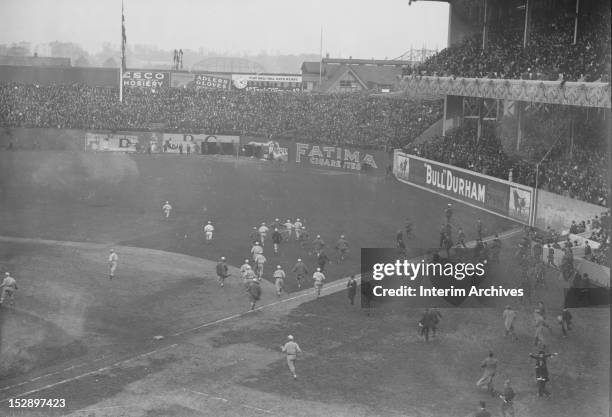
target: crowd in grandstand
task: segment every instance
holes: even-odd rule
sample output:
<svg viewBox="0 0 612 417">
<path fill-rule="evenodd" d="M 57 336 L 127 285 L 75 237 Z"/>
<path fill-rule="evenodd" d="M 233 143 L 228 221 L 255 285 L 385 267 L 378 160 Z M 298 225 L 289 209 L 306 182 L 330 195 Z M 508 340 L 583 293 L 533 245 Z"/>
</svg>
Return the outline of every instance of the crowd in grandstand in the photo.
<svg viewBox="0 0 612 417">
<path fill-rule="evenodd" d="M 523 47 L 523 28 L 521 22 L 524 13 L 519 16 L 517 25 L 506 23 L 499 25 L 489 25 L 490 31 L 484 50 L 481 34 L 474 35 L 457 44 L 443 50 L 409 73 L 425 75 L 498 78 L 511 79 L 530 79 L 576 81 L 610 81 L 610 42 L 610 11 L 609 7 L 601 12 L 593 11 L 581 14 L 576 42 L 574 44 L 574 14 L 568 10 L 560 10 L 548 17 L 549 11 L 543 10 L 532 19 L 531 35 L 527 46 Z"/>
<path fill-rule="evenodd" d="M 184 132 L 237 133 L 269 137 L 288 136 L 295 139 L 313 142 L 347 144 L 380 148 L 397 147 L 417 136 L 441 117 L 441 103 L 413 101 L 407 98 L 358 94 L 329 94 L 321 95 L 266 91 L 239 91 L 172 89 L 153 91 L 125 88 L 123 103 L 118 103 L 118 89 L 94 88 L 80 85 L 64 86 L 43 86 L 6 84 L 0 86 L 0 124 L 7 126 L 74 128 L 122 130 L 148 129 L 152 123 L 163 125 L 165 129 Z"/>
<path fill-rule="evenodd" d="M 284 136 L 304 141 L 391 149 L 404 146 L 441 118 L 441 103 L 415 101 L 401 97 L 360 94 L 303 94 L 291 92 L 171 89 L 154 91 L 126 88 L 123 103 L 118 103 L 117 89 L 87 87 L 82 85 L 62 86 L 48 86 L 0 84 L 0 124 L 4 126 L 73 128 L 115 130 L 132 130 L 147 129 L 154 123 L 163 125 L 164 129 L 185 132 L 236 133 L 270 137 Z M 506 179 L 512 176 L 512 180 L 535 187 L 536 164 L 506 153 L 496 135 L 488 135 L 476 142 L 474 130 L 461 129 L 451 135 L 434 139 L 408 150 L 424 157 Z M 547 190 L 606 206 L 608 193 L 606 153 L 589 147 L 576 146 L 571 154 L 551 155 L 539 168 L 538 186 Z M 536 119 L 532 125 L 541 124 Z M 579 132 L 589 132 L 581 127 Z M 525 140 L 533 145 L 535 141 Z"/>
<path fill-rule="evenodd" d="M 597 152 L 592 149 L 584 149 L 576 146 L 571 155 L 563 152 L 555 158 L 548 158 L 537 167 L 535 162 L 530 162 L 506 152 L 497 136 L 493 135 L 485 135 L 477 141 L 475 129 L 463 128 L 455 131 L 443 137 L 438 137 L 417 146 L 410 145 L 406 148 L 408 152 L 430 159 L 504 179 L 511 179 L 516 182 L 531 186 L 536 186 L 536 172 L 538 172 L 538 187 L 560 194 L 605 206 L 607 202 L 609 186 L 607 181 L 608 163 L 605 152 Z"/>
</svg>

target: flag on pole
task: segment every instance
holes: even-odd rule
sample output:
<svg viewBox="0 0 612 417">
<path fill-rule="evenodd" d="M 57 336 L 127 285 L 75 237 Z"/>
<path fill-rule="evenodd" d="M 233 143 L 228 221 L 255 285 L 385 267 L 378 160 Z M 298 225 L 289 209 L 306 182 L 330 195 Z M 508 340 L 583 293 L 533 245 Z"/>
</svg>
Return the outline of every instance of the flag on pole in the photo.
<svg viewBox="0 0 612 417">
<path fill-rule="evenodd" d="M 126 37 L 125 20 L 123 2 L 122 3 L 122 35 L 121 56 L 121 65 L 122 71 L 126 71 L 126 63 L 125 50 L 127 39 Z"/>
</svg>

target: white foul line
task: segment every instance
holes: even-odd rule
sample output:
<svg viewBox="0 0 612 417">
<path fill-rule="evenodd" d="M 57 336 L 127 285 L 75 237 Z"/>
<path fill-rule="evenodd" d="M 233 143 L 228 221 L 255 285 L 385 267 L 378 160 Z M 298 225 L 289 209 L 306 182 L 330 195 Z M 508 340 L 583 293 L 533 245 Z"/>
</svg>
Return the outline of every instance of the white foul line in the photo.
<svg viewBox="0 0 612 417">
<path fill-rule="evenodd" d="M 56 386 L 60 385 L 80 379 L 84 377 L 104 372 L 116 367 L 134 360 L 142 358 L 150 355 L 156 353 L 176 347 L 179 344 L 173 344 L 168 346 L 156 349 L 146 353 L 140 354 L 93 371 L 88 372 L 50 384 L 44 386 L 36 389 L 32 390 L 7 398 L 0 400 L 0 404 L 4 403 L 13 398 L 18 398 L 55 387 Z M 39 379 L 39 377 L 14 386 L 15 387 Z"/>
<path fill-rule="evenodd" d="M 170 335 L 173 337 L 177 336 L 217 324 L 237 318 L 239 318 L 251 313 L 262 310 L 262 309 L 275 306 L 284 303 L 308 296 L 312 296 L 313 293 L 312 290 L 304 290 L 304 293 L 288 298 L 284 299 L 271 303 L 263 305 L 252 310 L 230 316 L 223 318 L 210 322 L 204 323 L 195 327 L 189 328 Z M 326 289 L 334 288 L 342 284 L 341 280 L 338 281 L 323 288 L 328 288 Z M 357 278 L 361 276 L 357 273 L 355 276 Z"/>
</svg>

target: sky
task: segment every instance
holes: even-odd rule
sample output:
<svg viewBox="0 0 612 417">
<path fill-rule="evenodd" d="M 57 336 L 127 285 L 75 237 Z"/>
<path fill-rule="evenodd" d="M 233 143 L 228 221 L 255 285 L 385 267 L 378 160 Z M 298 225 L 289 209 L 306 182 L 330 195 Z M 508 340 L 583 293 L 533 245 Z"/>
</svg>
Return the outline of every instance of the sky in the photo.
<svg viewBox="0 0 612 417">
<path fill-rule="evenodd" d="M 153 45 L 163 49 L 198 49 L 236 54 L 256 54 L 265 50 L 269 54 L 319 53 L 321 33 L 323 27 L 323 55 L 327 52 L 333 57 L 394 59 L 412 47 L 417 48 L 444 49 L 447 40 L 448 6 L 446 2 L 418 1 L 409 6 L 407 0 L 137 0 L 124 0 L 127 38 L 128 44 L 142 44 Z M 91 53 L 99 51 L 104 42 L 120 45 L 121 0 L 0 0 L 0 45 L 24 41 L 34 45 L 57 41 L 78 43 Z"/>
</svg>

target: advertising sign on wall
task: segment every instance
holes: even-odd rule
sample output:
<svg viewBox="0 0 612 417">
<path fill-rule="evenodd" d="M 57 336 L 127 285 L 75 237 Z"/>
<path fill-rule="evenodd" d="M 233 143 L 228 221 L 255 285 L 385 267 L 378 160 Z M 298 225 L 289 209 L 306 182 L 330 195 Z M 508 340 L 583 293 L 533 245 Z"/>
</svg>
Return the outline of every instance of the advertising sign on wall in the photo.
<svg viewBox="0 0 612 417">
<path fill-rule="evenodd" d="M 137 87 L 154 89 L 157 88 L 165 88 L 169 87 L 170 73 L 166 72 L 143 70 L 129 70 L 123 73 L 123 87 Z"/>
<path fill-rule="evenodd" d="M 198 74 L 179 72 L 173 72 L 171 75 L 171 87 L 188 88 L 222 89 L 225 90 L 231 88 L 231 79 L 217 76 L 213 76 L 209 74 Z"/>
<path fill-rule="evenodd" d="M 295 162 L 304 166 L 308 166 L 351 171 L 381 171 L 385 169 L 386 165 L 386 154 L 381 151 L 372 151 L 353 148 L 332 146 L 333 145 L 316 145 L 304 143 L 295 143 Z"/>
<path fill-rule="evenodd" d="M 121 132 L 115 133 L 93 132 L 86 132 L 86 149 L 93 151 L 126 152 L 147 152 L 156 153 L 161 151 L 161 134 L 154 132 Z"/>
<path fill-rule="evenodd" d="M 87 150 L 98 151 L 130 152 L 136 152 L 139 145 L 139 141 L 138 136 L 134 135 L 122 134 L 92 133 L 88 132 L 86 135 Z"/>
<path fill-rule="evenodd" d="M 210 148 L 216 148 L 216 144 L 220 149 L 224 149 L 223 144 L 239 144 L 240 140 L 240 136 L 230 135 L 189 134 L 177 133 L 163 133 L 162 151 L 168 153 L 185 153 L 189 152 L 198 153 L 218 153 L 216 152 L 206 152 L 207 148 L 211 145 Z"/>
<path fill-rule="evenodd" d="M 399 180 L 416 186 L 469 204 L 521 222 L 530 225 L 533 209 L 533 188 L 513 183 L 467 170 L 444 164 L 396 151 L 394 158 L 393 170 L 395 175 Z"/>
<path fill-rule="evenodd" d="M 232 74 L 232 84 L 234 88 L 241 90 L 282 90 L 301 91 L 302 79 L 301 75 L 283 75 L 249 74 Z"/>
</svg>

